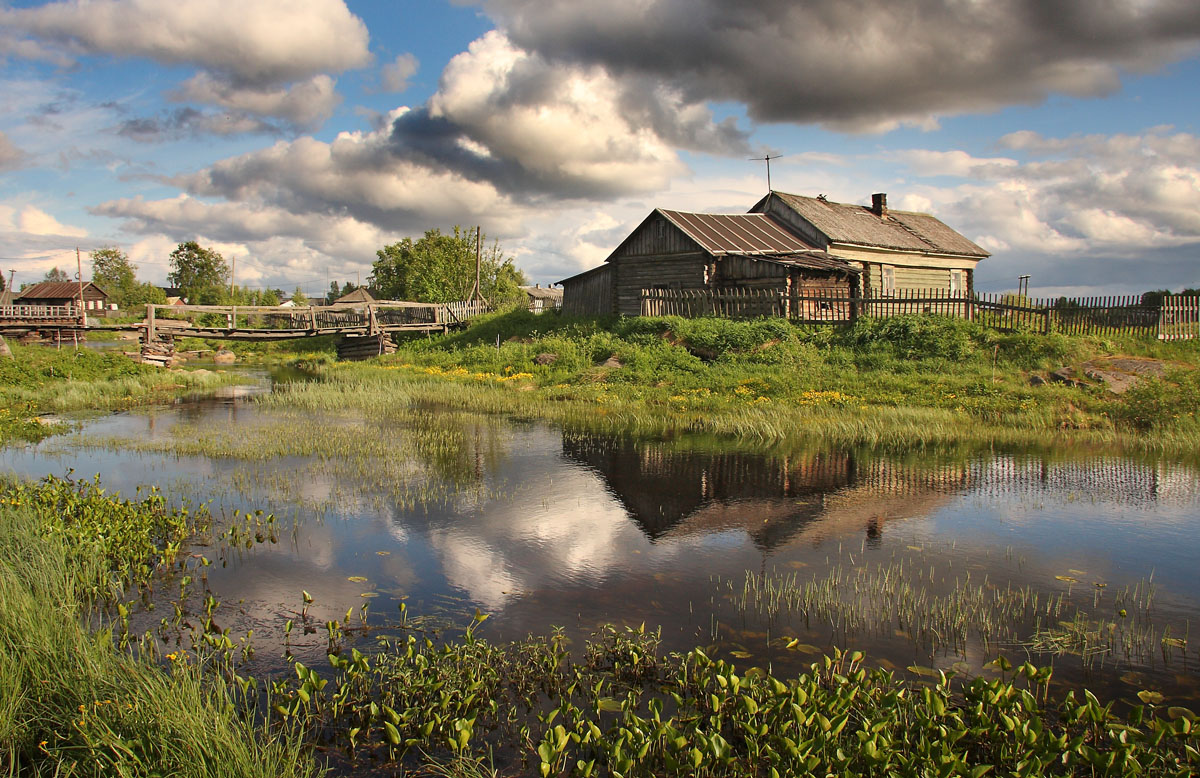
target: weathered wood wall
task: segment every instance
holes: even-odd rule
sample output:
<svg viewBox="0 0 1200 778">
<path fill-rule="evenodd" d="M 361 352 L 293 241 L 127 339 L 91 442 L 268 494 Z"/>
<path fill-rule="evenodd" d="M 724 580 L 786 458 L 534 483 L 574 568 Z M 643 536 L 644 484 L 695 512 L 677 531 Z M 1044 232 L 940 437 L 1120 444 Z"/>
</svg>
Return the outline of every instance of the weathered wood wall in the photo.
<svg viewBox="0 0 1200 778">
<path fill-rule="evenodd" d="M 562 281 L 563 291 L 562 312 L 568 315 L 601 315 L 613 312 L 612 282 L 613 274 L 613 265 L 607 264 L 588 272 Z"/>
<path fill-rule="evenodd" d="M 650 256 L 622 257 L 616 260 L 614 289 L 616 298 L 616 312 L 625 315 L 639 315 L 641 311 L 641 290 L 650 288 L 675 289 L 704 287 L 706 283 L 706 262 L 710 255 L 700 252 L 688 255 L 678 256 Z"/>
</svg>

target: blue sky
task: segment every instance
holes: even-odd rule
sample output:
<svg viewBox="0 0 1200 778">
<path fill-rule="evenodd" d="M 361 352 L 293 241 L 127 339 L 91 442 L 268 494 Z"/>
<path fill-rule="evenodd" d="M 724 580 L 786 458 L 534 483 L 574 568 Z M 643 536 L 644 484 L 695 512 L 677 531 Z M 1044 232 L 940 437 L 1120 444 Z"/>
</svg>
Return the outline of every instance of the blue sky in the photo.
<svg viewBox="0 0 1200 778">
<path fill-rule="evenodd" d="M 772 184 L 779 190 L 865 204 L 873 192 L 888 192 L 891 207 L 932 212 L 994 254 L 978 267 L 977 289 L 1003 291 L 1028 272 L 1034 295 L 1119 293 L 1200 285 L 1200 5 L 1190 0 L 760 0 L 748 5 L 716 0 L 489 0 L 358 2 L 335 0 L 77 0 L 0 3 L 0 269 L 21 283 L 37 280 L 52 266 L 74 267 L 74 252 L 115 244 L 129 253 L 144 280 L 164 281 L 169 252 L 181 241 L 197 240 L 236 260 L 238 284 L 322 292 L 331 280 L 367 279 L 376 248 L 434 227 L 481 224 L 535 281 L 549 283 L 597 265 L 652 208 L 744 212 L 767 190 L 763 165 L 747 158 L 773 153 Z"/>
</svg>

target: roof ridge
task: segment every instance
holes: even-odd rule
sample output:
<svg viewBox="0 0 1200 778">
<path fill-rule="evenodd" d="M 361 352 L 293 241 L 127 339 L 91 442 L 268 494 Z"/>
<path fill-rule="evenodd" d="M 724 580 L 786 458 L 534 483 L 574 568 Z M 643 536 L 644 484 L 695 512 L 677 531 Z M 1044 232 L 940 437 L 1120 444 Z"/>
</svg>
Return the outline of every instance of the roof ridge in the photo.
<svg viewBox="0 0 1200 778">
<path fill-rule="evenodd" d="M 903 222 L 898 219 L 890 218 L 880 220 L 894 222 L 904 230 L 915 237 L 933 250 L 939 250 L 937 246 L 926 238 L 918 233 Z M 899 211 L 895 213 L 911 213 L 918 214 L 922 212 L 913 212 Z M 889 208 L 889 215 L 893 212 Z M 933 218 L 937 218 L 935 215 Z M 932 214 L 927 214 L 931 216 Z"/>
</svg>

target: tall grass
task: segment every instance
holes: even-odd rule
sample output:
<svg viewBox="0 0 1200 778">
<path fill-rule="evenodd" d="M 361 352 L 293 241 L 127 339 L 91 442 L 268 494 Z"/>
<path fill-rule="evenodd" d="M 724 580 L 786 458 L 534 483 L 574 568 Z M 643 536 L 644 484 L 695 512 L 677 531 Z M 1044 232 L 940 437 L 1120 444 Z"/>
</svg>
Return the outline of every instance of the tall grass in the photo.
<svg viewBox="0 0 1200 778">
<path fill-rule="evenodd" d="M 93 582 L 107 578 L 111 561 L 98 554 L 73 554 L 64 536 L 38 532 L 39 516 L 35 511 L 8 498 L 0 508 L 0 685 L 0 775 L 106 776 L 312 776 L 320 773 L 296 738 L 283 731 L 267 732 L 237 707 L 223 681 L 189 665 L 177 665 L 171 672 L 115 648 L 109 629 L 93 633 L 86 626 L 96 591 Z"/>
</svg>

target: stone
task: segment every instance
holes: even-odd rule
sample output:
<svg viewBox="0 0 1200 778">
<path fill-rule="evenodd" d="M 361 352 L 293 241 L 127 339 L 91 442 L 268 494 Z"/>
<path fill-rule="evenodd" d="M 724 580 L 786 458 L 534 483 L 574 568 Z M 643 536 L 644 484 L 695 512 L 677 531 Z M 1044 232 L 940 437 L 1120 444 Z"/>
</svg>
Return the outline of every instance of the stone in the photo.
<svg viewBox="0 0 1200 778">
<path fill-rule="evenodd" d="M 225 349 L 220 349 L 215 354 L 213 358 L 214 363 L 220 365 L 233 365 L 236 361 L 236 355 L 231 350 Z"/>
<path fill-rule="evenodd" d="M 622 363 L 619 360 L 614 354 L 601 364 L 602 367 L 611 368 L 619 368 L 623 367 Z"/>
<path fill-rule="evenodd" d="M 1047 383 L 1046 379 L 1041 376 L 1035 374 L 1029 377 L 1029 384 L 1032 386 L 1041 386 Z"/>
<path fill-rule="evenodd" d="M 555 363 L 558 358 L 558 354 L 548 353 L 539 353 L 534 359 L 534 363 L 538 365 L 549 365 Z"/>
</svg>

